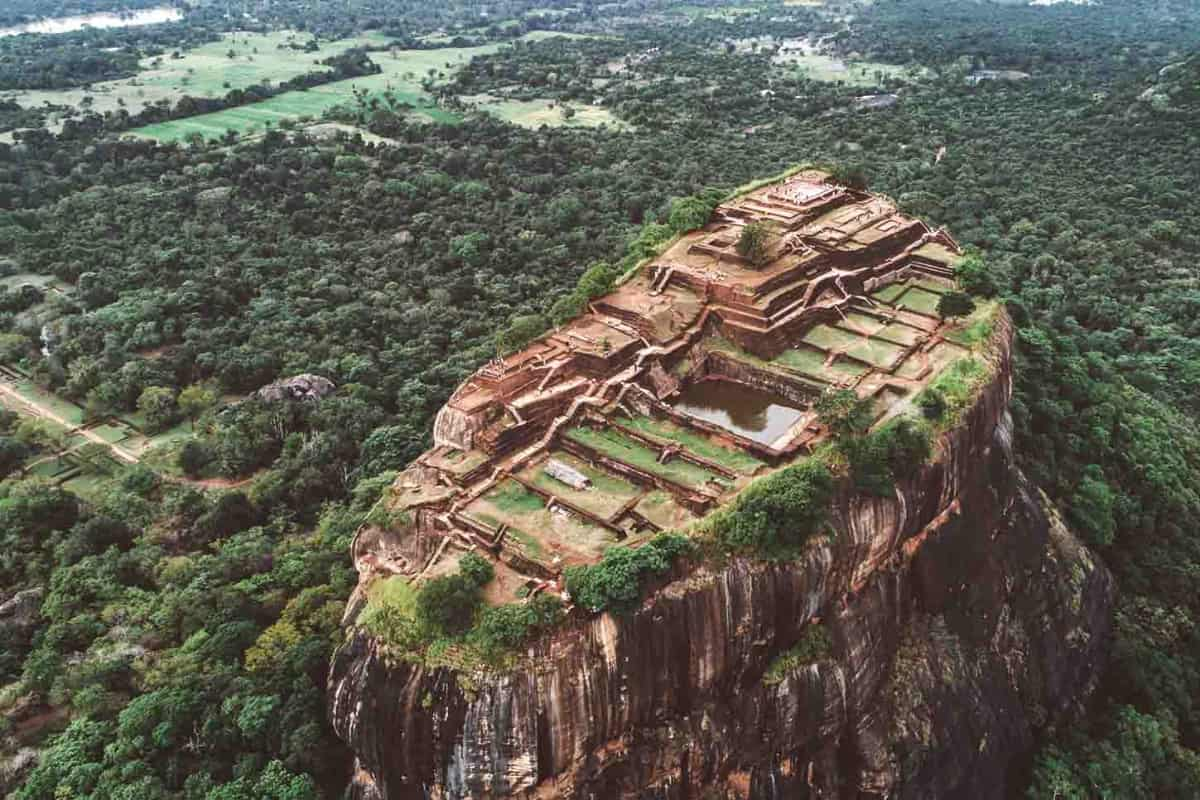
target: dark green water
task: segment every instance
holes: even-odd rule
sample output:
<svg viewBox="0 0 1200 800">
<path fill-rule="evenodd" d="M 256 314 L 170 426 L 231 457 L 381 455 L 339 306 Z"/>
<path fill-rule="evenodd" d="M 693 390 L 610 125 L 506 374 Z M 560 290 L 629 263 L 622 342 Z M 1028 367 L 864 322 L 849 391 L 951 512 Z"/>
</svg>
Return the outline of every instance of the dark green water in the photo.
<svg viewBox="0 0 1200 800">
<path fill-rule="evenodd" d="M 734 381 L 709 379 L 693 383 L 684 389 L 674 406 L 677 410 L 720 426 L 760 443 L 770 444 L 786 432 L 804 413 L 774 395 Z"/>
</svg>

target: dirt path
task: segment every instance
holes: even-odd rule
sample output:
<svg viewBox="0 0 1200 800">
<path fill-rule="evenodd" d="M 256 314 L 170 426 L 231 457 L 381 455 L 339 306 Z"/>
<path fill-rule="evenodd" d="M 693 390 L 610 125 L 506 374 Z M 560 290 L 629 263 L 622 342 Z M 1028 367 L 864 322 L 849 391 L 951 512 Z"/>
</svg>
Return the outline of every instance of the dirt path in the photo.
<svg viewBox="0 0 1200 800">
<path fill-rule="evenodd" d="M 47 407 L 22 395 L 7 384 L 0 382 L 0 393 L 8 396 L 31 410 L 35 416 L 51 420 L 67 429 L 68 433 L 81 435 L 90 441 L 104 445 L 118 457 L 127 463 L 138 464 L 139 458 L 131 452 L 116 444 L 107 441 L 97 434 L 71 422 L 65 419 Z"/>
<path fill-rule="evenodd" d="M 28 409 L 32 416 L 39 417 L 55 422 L 65 428 L 69 434 L 78 434 L 93 442 L 104 445 L 117 457 L 130 464 L 140 463 L 140 456 L 117 444 L 106 441 L 99 435 L 65 419 L 49 408 L 21 394 L 4 382 L 0 382 L 0 393 L 11 398 L 24 408 Z M 250 483 L 254 479 L 254 475 L 240 479 L 212 478 L 196 479 L 179 476 L 162 475 L 163 479 L 173 483 L 185 484 L 207 489 L 230 489 L 240 487 Z M 49 455 L 35 463 L 65 455 L 83 445 L 76 445 L 57 454 Z"/>
</svg>

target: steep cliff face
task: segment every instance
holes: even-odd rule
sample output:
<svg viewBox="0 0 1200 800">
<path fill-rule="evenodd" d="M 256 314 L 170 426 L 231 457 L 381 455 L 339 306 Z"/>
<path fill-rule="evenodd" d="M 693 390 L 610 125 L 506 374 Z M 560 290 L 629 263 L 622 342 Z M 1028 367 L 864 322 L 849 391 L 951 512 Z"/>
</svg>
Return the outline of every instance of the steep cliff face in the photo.
<svg viewBox="0 0 1200 800">
<path fill-rule="evenodd" d="M 831 509 L 834 533 L 795 562 L 770 564 L 739 559 L 717 566 L 687 566 L 631 615 L 577 621 L 533 646 L 523 667 L 509 675 L 463 677 L 444 669 L 429 670 L 388 655 L 366 633 L 353 627 L 333 666 L 329 695 L 334 725 L 359 757 L 354 793 L 361 800 L 416 798 L 560 797 L 607 798 L 1002 797 L 1009 768 L 1030 749 L 1036 730 L 1065 718 L 1090 693 L 1106 650 L 1113 585 L 1110 575 L 1059 521 L 1012 463 L 1007 406 L 1012 382 L 1006 342 L 1001 344 L 995 377 L 955 429 L 942 437 L 935 459 L 885 498 L 843 490 Z M 832 653 L 768 686 L 762 678 L 774 658 L 797 643 L 806 625 L 818 617 L 832 640 Z"/>
</svg>

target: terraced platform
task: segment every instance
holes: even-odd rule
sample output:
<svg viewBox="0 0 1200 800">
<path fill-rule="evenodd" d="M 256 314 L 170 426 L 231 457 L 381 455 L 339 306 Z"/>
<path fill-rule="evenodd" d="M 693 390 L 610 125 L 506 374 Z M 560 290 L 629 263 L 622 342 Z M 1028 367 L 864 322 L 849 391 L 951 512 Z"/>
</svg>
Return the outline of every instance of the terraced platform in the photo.
<svg viewBox="0 0 1200 800">
<path fill-rule="evenodd" d="M 512 355 L 488 363 L 458 389 L 436 418 L 434 447 L 399 477 L 386 505 L 410 522 L 402 534 L 361 533 L 355 551 L 360 567 L 422 579 L 442 572 L 470 549 L 494 559 L 500 578 L 492 594 L 560 591 L 563 568 L 596 560 L 613 544 L 636 546 L 660 529 L 680 529 L 731 499 L 758 475 L 803 457 L 826 435 L 811 407 L 821 392 L 837 386 L 874 399 L 877 420 L 897 411 L 945 367 L 969 353 L 961 326 L 947 325 L 936 313 L 939 296 L 954 289 L 953 274 L 960 250 L 951 237 L 899 212 L 889 199 L 837 185 L 824 173 L 807 170 L 721 204 L 705 227 L 683 236 L 615 291 L 592 301 L 588 312 Z M 752 222 L 766 225 L 770 241 L 766 263 L 753 265 L 737 251 L 741 231 Z"/>
</svg>

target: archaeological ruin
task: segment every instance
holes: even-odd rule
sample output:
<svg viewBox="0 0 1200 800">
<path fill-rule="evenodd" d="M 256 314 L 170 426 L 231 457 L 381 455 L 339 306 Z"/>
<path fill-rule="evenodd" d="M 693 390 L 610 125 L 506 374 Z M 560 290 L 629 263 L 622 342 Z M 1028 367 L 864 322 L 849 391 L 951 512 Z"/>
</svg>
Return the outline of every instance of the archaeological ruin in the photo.
<svg viewBox="0 0 1200 800">
<path fill-rule="evenodd" d="M 407 521 L 400 532 L 363 527 L 353 549 L 360 574 L 405 575 L 418 582 L 454 571 L 461 555 L 474 551 L 494 561 L 497 579 L 487 587 L 489 602 L 510 602 L 540 591 L 562 592 L 561 575 L 567 566 L 594 562 L 612 545 L 636 546 L 663 529 L 681 530 L 729 500 L 757 476 L 805 456 L 826 434 L 813 411 L 813 399 L 834 386 L 874 400 L 876 424 L 911 407 L 915 395 L 940 371 L 969 352 L 956 326 L 938 317 L 938 298 L 952 289 L 960 248 L 950 236 L 898 211 L 892 200 L 836 184 L 824 173 L 809 169 L 720 204 L 705 227 L 681 236 L 609 294 L 591 300 L 587 312 L 513 354 L 486 364 L 458 389 L 436 418 L 435 446 L 400 475 L 384 503 Z M 765 255 L 752 261 L 740 253 L 739 240 L 751 223 L 768 232 Z"/>
</svg>

